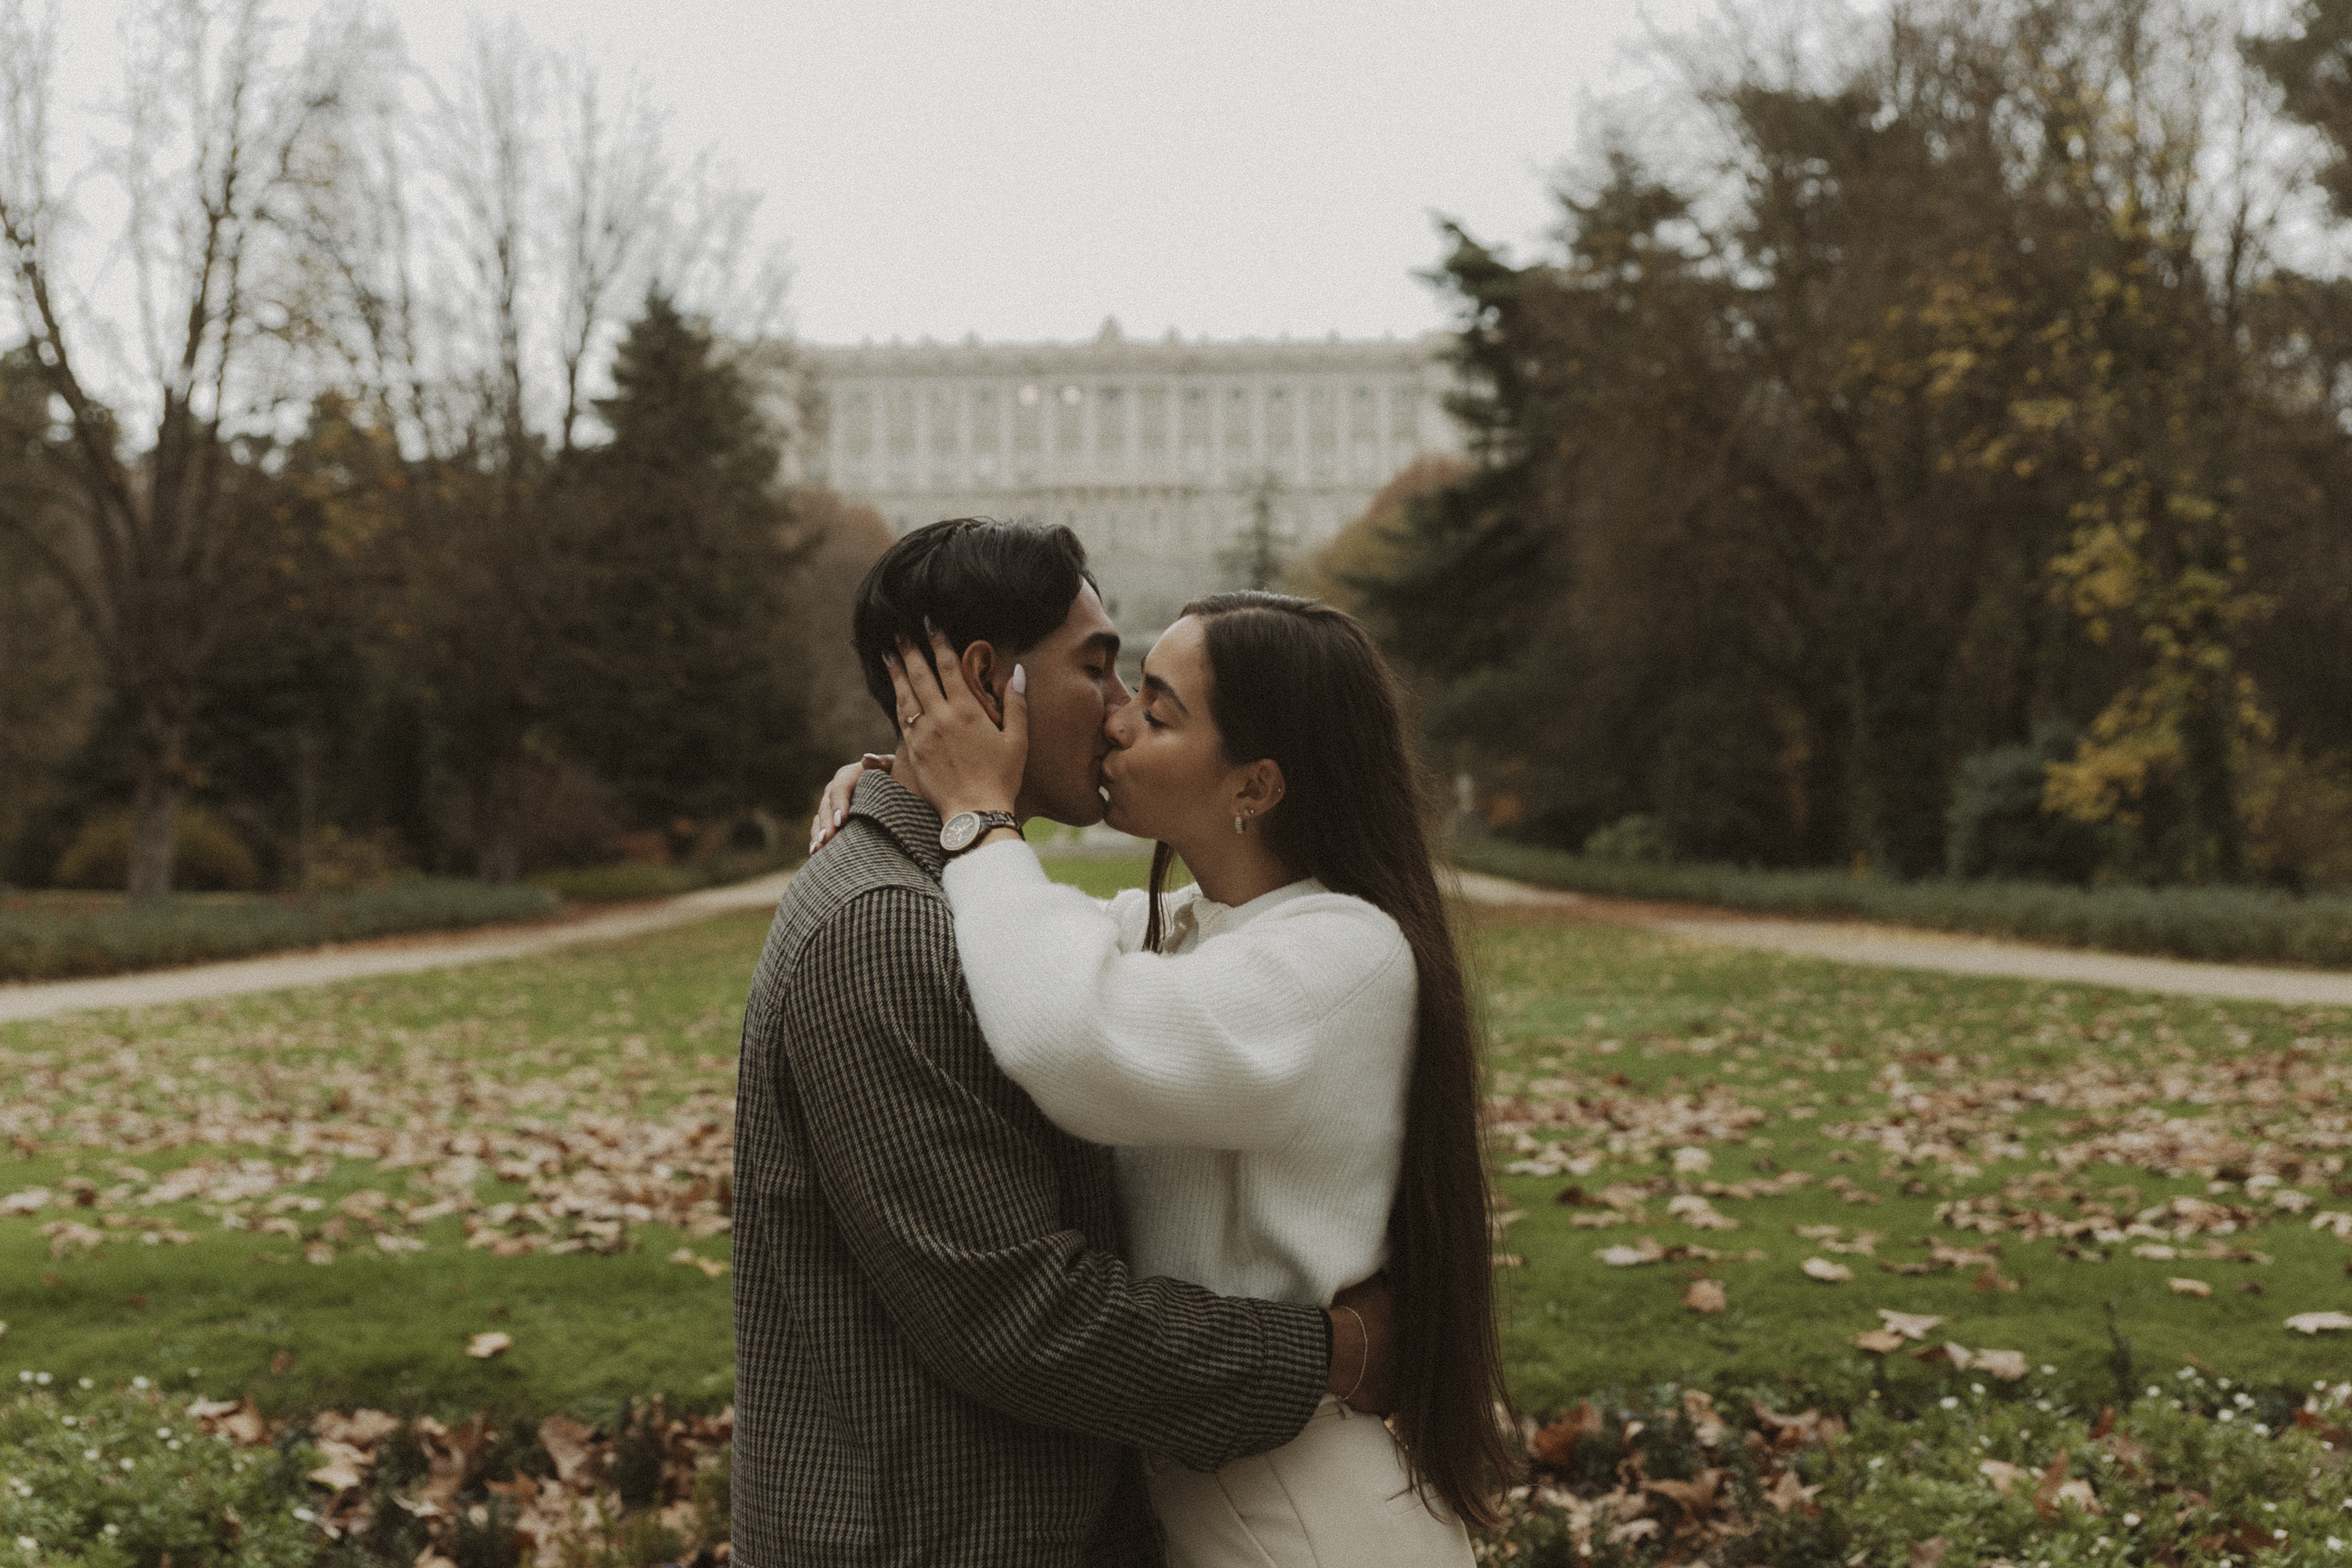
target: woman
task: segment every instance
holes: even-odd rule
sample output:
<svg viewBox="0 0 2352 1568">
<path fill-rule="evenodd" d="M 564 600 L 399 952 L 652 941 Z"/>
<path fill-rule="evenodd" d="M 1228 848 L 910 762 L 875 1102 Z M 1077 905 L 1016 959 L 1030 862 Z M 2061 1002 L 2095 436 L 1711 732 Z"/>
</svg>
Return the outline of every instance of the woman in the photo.
<svg viewBox="0 0 2352 1568">
<path fill-rule="evenodd" d="M 1142 689 L 1110 719 L 1103 788 L 1111 826 L 1157 841 L 1149 887 L 1102 905 L 1049 879 L 1014 828 L 998 827 L 948 864 L 943 879 L 974 1009 L 998 1062 L 1066 1131 L 1115 1147 L 1133 1266 L 1224 1292 L 1322 1305 L 1341 1287 L 1386 1268 L 1398 1323 L 1394 1431 L 1329 1396 L 1286 1447 L 1202 1476 L 1155 1462 L 1148 1478 L 1176 1568 L 1243 1563 L 1461 1564 L 1471 1561 L 1464 1523 L 1493 1521 L 1489 1488 L 1505 1471 L 1483 1165 L 1476 1135 L 1475 1027 L 1437 888 L 1393 680 L 1360 626 L 1329 605 L 1246 592 L 1195 601 L 1146 658 Z M 1027 736 L 1023 672 L 1015 670 L 999 729 L 975 694 L 907 649 L 891 672 L 906 728 L 898 771 L 942 814 L 1009 812 L 1023 774 Z M 846 793 L 838 780 L 819 816 L 820 840 Z M 1178 857 L 1196 881 L 1162 892 Z M 940 641 L 938 668 L 955 668 L 954 650 Z"/>
</svg>

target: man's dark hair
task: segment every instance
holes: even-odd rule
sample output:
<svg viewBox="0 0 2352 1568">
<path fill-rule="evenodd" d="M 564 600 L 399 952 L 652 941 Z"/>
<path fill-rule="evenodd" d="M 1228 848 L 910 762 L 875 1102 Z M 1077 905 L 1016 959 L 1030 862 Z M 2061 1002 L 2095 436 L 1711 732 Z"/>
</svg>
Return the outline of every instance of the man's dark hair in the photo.
<svg viewBox="0 0 2352 1568">
<path fill-rule="evenodd" d="M 1083 544 L 1067 527 L 962 518 L 938 521 L 910 532 L 882 553 L 861 584 L 853 612 L 852 639 L 867 689 L 896 726 L 899 715 L 885 658 L 902 638 L 929 655 L 928 624 L 945 632 L 959 654 L 973 641 L 985 641 L 1008 657 L 1024 653 L 1063 625 L 1082 584 L 1093 584 Z"/>
</svg>

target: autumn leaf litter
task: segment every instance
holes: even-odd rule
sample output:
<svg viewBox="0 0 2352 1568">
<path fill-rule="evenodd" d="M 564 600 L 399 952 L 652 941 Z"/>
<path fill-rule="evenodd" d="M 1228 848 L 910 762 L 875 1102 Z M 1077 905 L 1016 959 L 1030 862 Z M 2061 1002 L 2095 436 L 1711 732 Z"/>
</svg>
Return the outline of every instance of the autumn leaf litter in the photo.
<svg viewBox="0 0 2352 1568">
<path fill-rule="evenodd" d="M 656 1055 L 643 1038 L 539 1041 L 519 1024 L 471 1020 L 411 1028 L 382 1024 L 359 1005 L 307 1016 L 287 1009 L 254 1023 L 216 1006 L 193 1008 L 151 1036 L 70 1019 L 38 1029 L 29 1048 L 0 1049 L 0 1135 L 20 1153 L 61 1155 L 79 1167 L 59 1180 L 0 1194 L 0 1224 L 20 1216 L 38 1226 L 53 1259 L 68 1259 L 110 1245 L 186 1246 L 205 1227 L 248 1234 L 257 1261 L 328 1265 L 355 1250 L 394 1258 L 435 1245 L 425 1227 L 454 1218 L 466 1246 L 497 1257 L 622 1251 L 634 1226 L 665 1225 L 699 1241 L 731 1228 L 732 1057 Z M 332 1201 L 316 1191 L 349 1163 L 363 1163 L 376 1180 Z M 697 1256 L 692 1262 L 715 1279 L 725 1265 Z"/>
<path fill-rule="evenodd" d="M 1706 1037 L 1650 1036 L 1644 1057 L 1734 1058 L 1699 1084 L 1646 1091 L 1617 1067 L 1624 1041 L 1554 1041 L 1536 1073 L 1499 1073 L 1486 1121 L 1500 1169 L 1512 1176 L 1575 1178 L 1557 1194 L 1573 1228 L 1645 1227 L 1633 1237 L 1591 1249 L 1603 1268 L 1767 1261 L 1765 1250 L 1720 1248 L 1655 1228 L 1732 1232 L 1755 1220 L 1754 1207 L 1817 1186 L 1861 1205 L 1884 1201 L 1867 1183 L 1755 1162 L 1759 1174 L 1727 1182 L 1714 1177 L 1716 1149 L 1773 1146 L 1763 1131 L 1775 1122 L 1832 1144 L 1831 1161 L 1874 1158 L 1907 1195 L 1991 1180 L 1997 1187 L 1945 1197 L 1933 1215 L 1952 1240 L 1921 1236 L 1915 1256 L 1879 1256 L 1890 1242 L 1880 1230 L 1790 1226 L 1816 1249 L 1795 1266 L 1807 1278 L 1835 1288 L 1857 1283 L 1856 1259 L 1893 1275 L 1962 1270 L 1984 1291 L 2017 1289 L 2000 1264 L 2003 1242 L 2055 1242 L 2061 1261 L 2147 1260 L 2265 1265 L 2260 1233 L 2283 1223 L 2352 1243 L 2352 1184 L 2343 1179 L 2352 1139 L 2352 1039 L 2307 1021 L 2286 1050 L 2248 1051 L 2252 1037 L 2215 1013 L 2226 1050 L 2204 1055 L 2181 1041 L 2158 1005 L 2105 1007 L 2082 1021 L 2063 993 L 2048 992 L 2010 1018 L 2009 1058 L 2033 1055 L 2033 1066 L 1960 1047 L 1980 1037 L 1955 1026 L 1874 1026 L 1871 1049 L 1789 1040 L 1727 1008 L 1733 1028 Z M 2168 1181 L 2202 1179 L 2206 1192 L 2145 1199 L 2138 1186 L 2084 1180 L 2116 1166 Z M 2176 1274 L 2168 1289 L 2190 1301 L 2211 1297 L 2211 1281 Z M 1734 1086 L 1743 1058 L 1749 1077 L 1788 1072 L 1776 1085 Z M 2287 1325 L 2308 1333 L 2326 1315 L 2304 1312 Z M 1860 1336 L 1861 1349 L 1885 1350 L 1883 1328 Z"/>
</svg>

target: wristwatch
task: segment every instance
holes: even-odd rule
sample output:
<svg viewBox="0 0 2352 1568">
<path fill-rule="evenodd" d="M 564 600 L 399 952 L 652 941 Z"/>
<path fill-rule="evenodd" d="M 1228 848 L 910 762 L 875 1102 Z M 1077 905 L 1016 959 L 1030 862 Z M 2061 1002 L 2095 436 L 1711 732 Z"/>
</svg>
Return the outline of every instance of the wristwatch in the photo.
<svg viewBox="0 0 2352 1568">
<path fill-rule="evenodd" d="M 943 825 L 940 834 L 940 847 L 950 855 L 958 854 L 970 847 L 989 831 L 998 827 L 1017 828 L 1018 823 L 1014 815 L 1001 811 L 965 812 L 950 816 Z"/>
</svg>

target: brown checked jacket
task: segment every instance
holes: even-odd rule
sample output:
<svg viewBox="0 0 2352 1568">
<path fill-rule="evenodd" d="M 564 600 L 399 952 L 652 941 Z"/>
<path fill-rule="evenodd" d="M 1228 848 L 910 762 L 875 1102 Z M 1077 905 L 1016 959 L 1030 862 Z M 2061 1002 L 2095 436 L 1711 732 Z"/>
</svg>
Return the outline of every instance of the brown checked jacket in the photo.
<svg viewBox="0 0 2352 1568">
<path fill-rule="evenodd" d="M 1306 1426 L 1328 1375 L 1327 1330 L 1321 1310 L 1219 1297 L 1182 1281 L 1132 1277 L 1122 1264 L 1108 1152 L 1061 1133 L 992 1063 L 967 996 L 940 879 L 940 817 L 903 785 L 869 772 L 841 834 L 793 878 L 780 904 L 747 1003 L 739 1078 L 733 1233 L 737 1392 L 731 1560 L 746 1568 L 1088 1568 L 1162 1561 L 1134 1450 L 1148 1449 L 1202 1470 L 1286 1443 Z"/>
</svg>

